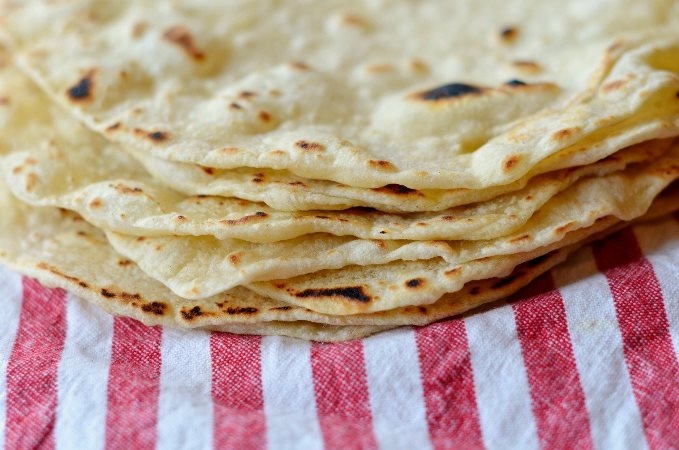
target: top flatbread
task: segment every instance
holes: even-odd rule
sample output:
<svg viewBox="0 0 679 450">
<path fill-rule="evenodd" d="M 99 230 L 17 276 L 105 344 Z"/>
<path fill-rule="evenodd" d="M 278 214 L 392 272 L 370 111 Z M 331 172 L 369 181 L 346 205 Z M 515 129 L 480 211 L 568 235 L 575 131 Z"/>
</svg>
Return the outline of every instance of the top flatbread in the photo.
<svg viewBox="0 0 679 450">
<path fill-rule="evenodd" d="M 414 214 L 388 214 L 373 210 L 281 212 L 262 204 L 239 199 L 211 196 L 188 197 L 153 181 L 140 165 L 118 145 L 111 143 L 82 125 L 55 105 L 10 63 L 0 68 L 0 98 L 6 99 L 0 105 L 0 172 L 15 195 L 33 205 L 62 207 L 76 211 L 95 226 L 125 234 L 146 236 L 169 235 L 211 235 L 221 239 L 235 238 L 255 242 L 281 241 L 312 233 L 321 233 L 381 240 L 489 239 L 514 232 L 557 194 L 582 178 L 605 176 L 631 165 L 656 158 L 670 147 L 670 140 L 649 141 L 623 150 L 596 163 L 544 174 L 528 180 L 525 188 L 479 203 L 440 211 Z"/>
<path fill-rule="evenodd" d="M 0 10 L 6 39 L 17 54 L 19 63 L 56 99 L 94 128 L 140 152 L 163 159 L 220 168 L 255 167 L 287 170 L 302 177 L 332 180 L 352 186 L 375 188 L 395 183 L 414 188 L 484 188 L 510 183 L 524 176 L 573 165 L 590 163 L 633 143 L 677 134 L 679 47 L 672 26 L 679 22 L 679 9 L 673 1 L 642 2 L 612 1 L 600 12 L 586 0 L 571 2 L 566 10 L 549 2 L 434 2 L 423 7 L 421 2 L 339 1 L 290 1 L 281 6 L 270 0 L 241 2 L 145 1 L 4 1 Z M 639 35 L 612 45 L 613 39 L 627 33 Z"/>
</svg>

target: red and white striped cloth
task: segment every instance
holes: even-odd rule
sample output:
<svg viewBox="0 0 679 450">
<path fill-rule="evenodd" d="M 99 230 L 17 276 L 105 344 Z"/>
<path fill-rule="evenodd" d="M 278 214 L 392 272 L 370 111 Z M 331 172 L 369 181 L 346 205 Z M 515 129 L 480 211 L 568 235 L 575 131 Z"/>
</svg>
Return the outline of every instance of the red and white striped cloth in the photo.
<svg viewBox="0 0 679 450">
<path fill-rule="evenodd" d="M 111 317 L 60 290 L 50 290 L 4 269 L 0 271 L 0 291 L 3 295 L 0 344 L 0 447 L 11 449 L 47 448 L 178 449 L 228 448 L 241 449 L 371 449 L 483 448 L 494 449 L 679 449 L 679 215 L 660 223 L 625 230 L 576 254 L 575 260 L 543 277 L 506 304 L 482 312 L 417 329 L 402 329 L 343 344 L 320 344 L 279 337 L 250 337 L 145 327 L 134 320 Z"/>
</svg>

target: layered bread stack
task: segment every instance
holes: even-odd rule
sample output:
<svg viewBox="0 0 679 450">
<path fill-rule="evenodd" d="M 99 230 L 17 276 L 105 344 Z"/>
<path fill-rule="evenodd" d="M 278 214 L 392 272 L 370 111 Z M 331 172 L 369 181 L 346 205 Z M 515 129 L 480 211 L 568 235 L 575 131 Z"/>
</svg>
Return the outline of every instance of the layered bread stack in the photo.
<svg viewBox="0 0 679 450">
<path fill-rule="evenodd" d="M 0 170 L 2 175 L 0 257 L 7 264 L 50 285 L 63 287 L 115 314 L 135 317 L 147 323 L 255 334 L 280 334 L 324 341 L 351 339 L 402 325 L 423 325 L 508 296 L 563 260 L 576 248 L 640 218 L 653 218 L 679 208 L 679 123 L 679 32 L 679 6 L 672 2 L 569 2 L 566 12 L 544 2 L 435 2 L 339 1 L 157 2 L 66 0 L 0 2 L 0 40 L 6 48 L 0 56 Z"/>
</svg>

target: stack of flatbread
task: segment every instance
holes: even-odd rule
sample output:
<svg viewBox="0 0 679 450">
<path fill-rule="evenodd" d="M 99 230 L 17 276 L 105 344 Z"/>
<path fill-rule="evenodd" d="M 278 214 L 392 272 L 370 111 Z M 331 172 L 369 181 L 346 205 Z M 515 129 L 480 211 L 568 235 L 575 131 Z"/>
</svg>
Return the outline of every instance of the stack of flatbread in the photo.
<svg viewBox="0 0 679 450">
<path fill-rule="evenodd" d="M 679 207 L 679 121 L 679 5 L 673 1 L 476 2 L 360 1 L 240 1 L 24 0 L 0 2 L 0 154 L 1 175 L 0 258 L 7 264 L 50 285 L 63 287 L 115 314 L 134 317 L 148 323 L 256 334 L 280 334 L 325 341 L 350 339 L 403 325 L 424 325 L 508 296 L 566 258 L 572 251 L 635 220 L 657 217 Z"/>
</svg>

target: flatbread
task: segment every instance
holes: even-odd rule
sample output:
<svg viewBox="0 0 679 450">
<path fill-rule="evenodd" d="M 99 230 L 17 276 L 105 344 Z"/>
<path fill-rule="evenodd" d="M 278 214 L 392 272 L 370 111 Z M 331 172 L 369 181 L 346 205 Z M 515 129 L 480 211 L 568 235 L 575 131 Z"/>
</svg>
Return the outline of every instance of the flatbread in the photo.
<svg viewBox="0 0 679 450">
<path fill-rule="evenodd" d="M 679 12 L 671 0 L 636 5 L 631 20 L 627 1 L 610 2 L 603 22 L 589 20 L 587 0 L 570 4 L 568 10 L 529 0 L 522 6 L 499 1 L 475 5 L 472 11 L 462 2 L 435 2 L 423 10 L 420 2 L 357 2 L 349 6 L 337 0 L 312 4 L 296 0 L 277 8 L 268 0 L 222 3 L 178 1 L 4 1 L 0 3 L 5 37 L 21 65 L 58 101 L 91 127 L 141 153 L 161 159 L 217 168 L 252 167 L 283 170 L 311 179 L 323 179 L 370 189 L 398 183 L 412 189 L 488 188 L 514 182 L 522 177 L 596 161 L 637 142 L 677 135 L 679 42 L 676 34 Z M 526 58 L 539 69 L 533 74 L 520 72 Z M 620 36 L 632 33 L 634 37 L 613 41 Z"/>
<path fill-rule="evenodd" d="M 70 133 L 65 143 L 62 137 L 47 133 L 42 143 L 31 143 L 33 148 L 2 157 L 2 174 L 16 196 L 36 206 L 56 206 L 76 211 L 94 225 L 121 233 L 140 236 L 173 235 L 213 236 L 219 239 L 235 238 L 253 242 L 271 242 L 289 239 L 313 233 L 325 233 L 369 239 L 429 240 L 448 239 L 480 240 L 509 234 L 523 226 L 532 215 L 554 196 L 578 180 L 588 176 L 603 176 L 623 169 L 631 164 L 654 159 L 669 147 L 670 140 L 649 141 L 623 150 L 599 162 L 537 176 L 528 182 L 525 188 L 484 202 L 431 212 L 403 214 L 386 213 L 369 208 L 356 208 L 340 211 L 279 211 L 261 203 L 234 198 L 214 196 L 186 196 L 154 182 L 120 149 L 110 145 L 102 147 L 86 145 L 73 139 L 77 133 Z M 13 124 L 14 131 L 23 125 Z"/>
<path fill-rule="evenodd" d="M 172 236 L 138 237 L 111 232 L 107 233 L 108 240 L 117 251 L 135 262 L 150 276 L 160 281 L 182 297 L 195 299 L 211 296 L 235 286 L 266 280 L 274 280 L 264 285 L 251 286 L 257 291 L 289 303 L 297 303 L 320 312 L 342 314 L 390 309 L 400 306 L 432 302 L 446 292 L 453 292 L 470 280 L 503 276 L 508 269 L 505 263 L 500 267 L 484 266 L 483 272 L 467 271 L 463 265 L 471 261 L 505 254 L 510 268 L 526 260 L 524 254 L 559 242 L 568 232 L 591 226 L 598 220 L 612 215 L 622 220 L 631 220 L 644 214 L 656 196 L 679 175 L 679 144 L 675 144 L 667 153 L 652 162 L 634 165 L 628 169 L 604 176 L 584 178 L 551 199 L 527 221 L 526 225 L 508 235 L 490 240 L 469 241 L 463 240 L 429 241 L 366 240 L 324 235 L 309 235 L 289 240 L 266 244 L 255 244 L 232 240 L 220 240 L 210 237 L 180 237 Z M 332 311 L 322 309 L 326 298 L 330 300 Z M 339 312 L 339 303 L 346 304 L 349 309 Z M 415 289 L 408 286 L 412 280 L 418 280 Z M 337 293 L 345 293 L 341 301 L 336 301 Z"/>
<path fill-rule="evenodd" d="M 34 277 L 49 286 L 64 288 L 114 314 L 136 318 L 148 325 L 177 325 L 181 300 L 160 284 L 149 279 L 130 261 L 120 257 L 109 247 L 100 231 L 88 224 L 76 214 L 50 207 L 38 208 L 23 204 L 11 196 L 5 184 L 0 184 L 0 203 L 4 212 L 0 217 L 0 259 L 12 268 L 26 275 Z M 280 335 L 323 341 L 355 339 L 389 328 L 382 326 L 349 326 L 337 327 L 302 321 L 280 321 L 271 316 L 267 322 L 248 323 L 236 320 L 223 320 L 219 325 L 207 328 L 243 334 Z"/>
<path fill-rule="evenodd" d="M 47 285 L 64 288 L 116 315 L 133 317 L 147 324 L 209 329 L 247 334 L 279 334 L 313 340 L 326 341 L 354 339 L 397 326 L 412 324 L 421 325 L 469 310 L 482 304 L 505 297 L 526 284 L 532 279 L 562 260 L 575 246 L 566 247 L 543 256 L 516 268 L 509 277 L 471 283 L 458 293 L 446 295 L 432 305 L 402 308 L 378 313 L 343 316 L 333 316 L 316 313 L 307 309 L 265 298 L 244 288 L 237 288 L 206 300 L 186 301 L 174 295 L 162 285 L 147 277 L 132 263 L 113 252 L 100 232 L 73 213 L 52 208 L 36 208 L 21 203 L 11 196 L 4 183 L 0 183 L 0 203 L 7 214 L 0 215 L 0 224 L 4 232 L 0 237 L 0 259 L 22 273 L 35 277 Z M 656 216 L 678 208 L 679 185 L 656 205 Z"/>
<path fill-rule="evenodd" d="M 629 178 L 623 176 L 605 188 L 580 191 L 579 201 L 562 204 L 550 212 L 547 207 L 537 213 L 531 221 L 553 223 L 551 214 L 564 221 L 558 226 L 538 226 L 535 234 L 527 233 L 510 239 L 502 238 L 490 245 L 483 245 L 483 241 L 475 241 L 471 246 L 463 241 L 456 242 L 461 256 L 468 247 L 474 249 L 467 260 L 473 262 L 499 254 L 506 254 L 493 264 L 479 266 L 484 269 L 478 274 L 479 267 L 468 263 L 449 263 L 442 259 L 410 261 L 397 261 L 379 266 L 348 266 L 339 271 L 327 270 L 293 278 L 252 283 L 248 287 L 266 296 L 328 314 L 352 314 L 392 309 L 400 306 L 432 303 L 447 292 L 455 292 L 470 280 L 506 275 L 516 265 L 551 250 L 583 239 L 595 231 L 597 226 L 604 226 L 615 217 L 626 220 L 631 220 L 644 214 L 658 193 L 679 176 L 679 160 L 674 156 L 670 156 L 666 167 L 646 173 L 646 181 L 637 184 Z M 532 241 L 541 242 L 541 247 L 532 247 Z M 503 253 L 502 248 L 513 249 Z"/>
<path fill-rule="evenodd" d="M 112 144 L 84 127 L 53 104 L 10 64 L 0 69 L 0 127 L 0 158 L 3 176 L 16 196 L 35 206 L 54 206 L 74 210 L 95 226 L 125 234 L 145 236 L 168 235 L 212 235 L 219 239 L 235 238 L 255 242 L 269 242 L 290 239 L 312 233 L 327 233 L 342 236 L 354 236 L 366 239 L 415 240 L 460 239 L 471 240 L 488 239 L 509 234 L 522 227 L 532 215 L 555 195 L 583 177 L 600 176 L 621 170 L 630 165 L 657 157 L 669 147 L 671 140 L 654 140 L 625 149 L 597 163 L 549 173 L 527 180 L 524 188 L 478 204 L 419 214 L 388 214 L 359 207 L 346 211 L 281 212 L 262 204 L 239 199 L 210 196 L 188 197 L 151 180 L 142 167 L 118 145 Z"/>
</svg>

